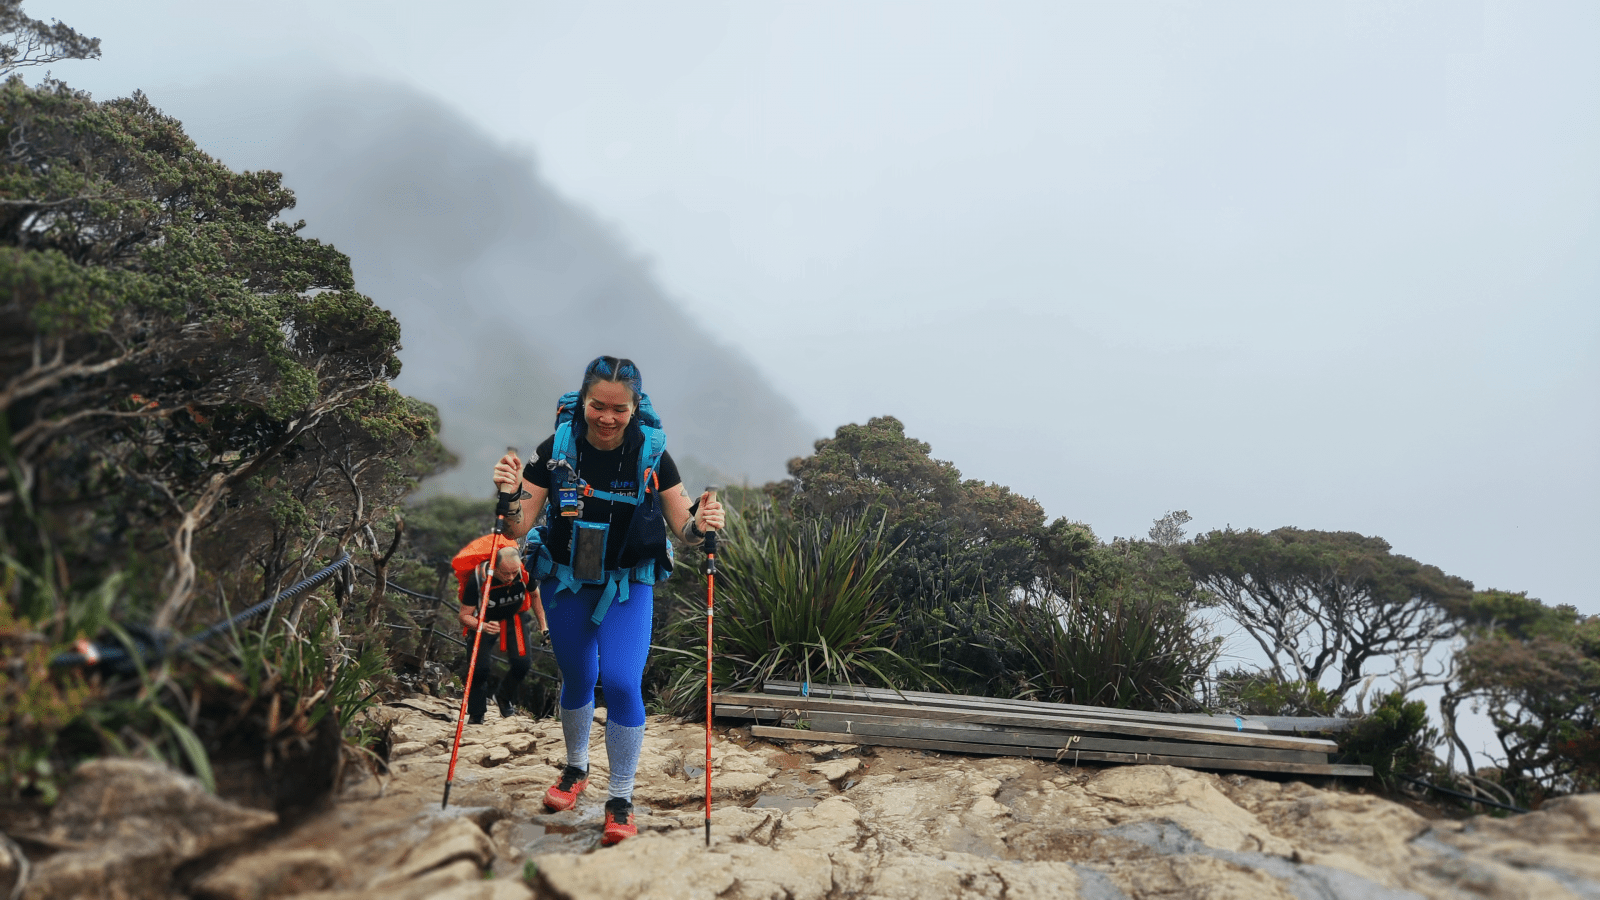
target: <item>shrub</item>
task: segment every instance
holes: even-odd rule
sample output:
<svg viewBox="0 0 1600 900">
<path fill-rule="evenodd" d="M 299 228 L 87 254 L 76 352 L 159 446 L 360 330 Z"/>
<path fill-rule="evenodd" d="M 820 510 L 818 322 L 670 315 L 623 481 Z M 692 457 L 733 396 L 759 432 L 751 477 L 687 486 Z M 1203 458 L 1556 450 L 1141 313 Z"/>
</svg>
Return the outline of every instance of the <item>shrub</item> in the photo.
<svg viewBox="0 0 1600 900">
<path fill-rule="evenodd" d="M 1215 682 L 1217 707 L 1227 711 L 1248 716 L 1335 716 L 1340 706 L 1340 696 L 1316 684 L 1299 681 L 1280 681 L 1270 672 L 1252 672 L 1240 669 L 1218 673 Z"/>
<path fill-rule="evenodd" d="M 78 672 L 51 673 L 49 662 L 62 647 L 53 644 L 27 621 L 14 617 L 10 602 L 0 597 L 0 798 L 9 798 L 25 792 L 39 793 L 46 803 L 54 803 L 56 770 L 51 758 L 60 729 L 82 712 L 93 694 Z"/>
<path fill-rule="evenodd" d="M 1339 746 L 1347 761 L 1372 766 L 1375 776 L 1387 787 L 1393 787 L 1397 777 L 1417 774 L 1425 770 L 1434 758 L 1430 749 L 1440 743 L 1438 730 L 1428 726 L 1427 705 L 1421 700 L 1407 701 L 1402 693 L 1397 691 L 1378 695 L 1371 713 L 1339 736 Z"/>
<path fill-rule="evenodd" d="M 1199 708 L 1195 693 L 1219 651 L 1219 643 L 1205 634 L 1204 626 L 1192 620 L 1185 606 L 1167 598 L 1118 590 L 1100 598 L 1047 596 L 1040 601 L 1014 604 L 1010 639 L 1028 652 L 1038 676 L 1024 693 L 1041 700 L 1144 710 L 1183 710 Z"/>
<path fill-rule="evenodd" d="M 768 507 L 730 515 L 718 556 L 714 682 L 725 689 L 758 688 L 765 680 L 780 679 L 896 687 L 921 675 L 921 667 L 894 651 L 896 629 L 885 600 L 884 577 L 892 552 L 883 541 L 882 527 L 859 522 L 795 521 Z M 704 656 L 691 650 L 661 648 L 677 655 L 672 675 L 660 698 L 665 709 L 694 714 L 705 691 Z M 705 617 L 691 609 L 672 626 L 682 646 L 693 646 L 695 634 L 703 634 Z"/>
</svg>

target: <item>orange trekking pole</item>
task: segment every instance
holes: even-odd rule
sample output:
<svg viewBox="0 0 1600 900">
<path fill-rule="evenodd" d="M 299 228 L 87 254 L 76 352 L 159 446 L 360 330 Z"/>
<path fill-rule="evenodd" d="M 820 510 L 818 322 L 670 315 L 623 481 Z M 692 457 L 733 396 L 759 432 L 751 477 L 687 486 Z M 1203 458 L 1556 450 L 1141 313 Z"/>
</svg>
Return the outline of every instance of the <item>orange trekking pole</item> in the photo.
<svg viewBox="0 0 1600 900">
<path fill-rule="evenodd" d="M 709 530 L 704 534 L 703 547 L 706 557 L 705 570 L 707 581 L 706 618 L 706 734 L 705 767 L 705 846 L 710 847 L 711 835 L 712 773 L 711 769 L 713 693 L 713 629 L 714 607 L 714 585 L 716 570 L 716 531 Z M 715 488 L 710 486 L 706 489 L 709 499 L 715 500 Z"/>
<path fill-rule="evenodd" d="M 505 518 L 511 511 L 510 503 L 518 499 L 518 493 L 510 494 L 500 491 L 496 511 L 496 518 L 490 550 L 489 563 L 483 577 L 483 585 L 477 609 L 477 627 L 474 635 L 467 674 L 443 795 L 441 809 L 447 808 L 458 758 L 460 742 L 466 721 L 468 706 L 483 629 L 489 594 L 500 547 L 500 538 L 506 531 Z M 507 448 L 514 454 L 516 448 Z"/>
</svg>

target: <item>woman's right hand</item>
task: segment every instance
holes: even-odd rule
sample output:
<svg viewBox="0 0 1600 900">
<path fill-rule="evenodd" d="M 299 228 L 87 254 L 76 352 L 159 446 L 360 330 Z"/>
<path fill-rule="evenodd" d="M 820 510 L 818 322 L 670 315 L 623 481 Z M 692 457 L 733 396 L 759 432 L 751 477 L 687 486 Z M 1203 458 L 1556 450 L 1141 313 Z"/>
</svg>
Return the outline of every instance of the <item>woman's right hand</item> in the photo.
<svg viewBox="0 0 1600 900">
<path fill-rule="evenodd" d="M 517 493 L 522 480 L 523 463 L 515 452 L 508 451 L 496 464 L 494 470 L 494 482 L 498 491 L 502 493 Z"/>
</svg>

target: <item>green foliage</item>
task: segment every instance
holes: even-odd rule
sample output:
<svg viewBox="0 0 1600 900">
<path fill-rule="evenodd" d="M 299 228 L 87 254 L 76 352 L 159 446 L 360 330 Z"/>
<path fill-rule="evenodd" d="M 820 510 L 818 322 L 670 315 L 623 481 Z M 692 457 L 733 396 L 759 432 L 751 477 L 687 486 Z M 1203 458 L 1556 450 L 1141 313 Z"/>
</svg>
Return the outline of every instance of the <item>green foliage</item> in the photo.
<svg viewBox="0 0 1600 900">
<path fill-rule="evenodd" d="M 1016 695 L 1041 700 L 1132 709 L 1178 711 L 1198 708 L 1197 691 L 1218 653 L 1220 641 L 1208 639 L 1202 626 L 1191 619 L 1185 606 L 1159 594 L 1122 590 L 1091 598 L 1046 597 L 1037 603 L 1017 603 L 1013 609 L 1011 640 L 1025 651 L 1036 677 L 1025 683 Z"/>
<path fill-rule="evenodd" d="M 1428 768 L 1433 759 L 1431 749 L 1439 743 L 1439 732 L 1428 725 L 1427 705 L 1422 701 L 1407 701 L 1402 693 L 1396 691 L 1383 693 L 1374 698 L 1374 706 L 1371 712 L 1338 738 L 1340 750 L 1349 762 L 1371 766 L 1375 776 L 1387 787 L 1393 788 L 1399 776 L 1416 775 Z"/>
<path fill-rule="evenodd" d="M 19 68 L 43 65 L 69 59 L 96 59 L 100 57 L 100 39 L 83 35 L 59 21 L 46 22 L 29 17 L 23 13 L 21 0 L 0 0 L 0 76 L 5 76 Z"/>
<path fill-rule="evenodd" d="M 908 437 L 898 419 L 886 416 L 838 428 L 834 438 L 817 441 L 814 455 L 789 462 L 790 479 L 768 487 L 775 505 L 798 520 L 828 523 L 870 520 L 881 521 L 885 541 L 897 549 L 886 570 L 887 602 L 899 622 L 899 646 L 929 666 L 934 680 L 960 690 L 977 690 L 976 683 L 1017 683 L 1018 652 L 1007 644 L 1006 619 L 993 614 L 989 598 L 1005 600 L 1032 585 L 1038 577 L 1044 513 L 1037 503 L 1000 486 L 962 478 L 952 463 L 931 458 L 929 444 Z"/>
<path fill-rule="evenodd" d="M 441 494 L 410 505 L 405 510 L 407 529 L 403 552 L 406 557 L 440 572 L 450 572 L 450 561 L 458 550 L 474 539 L 489 532 L 494 522 L 495 500 L 479 500 Z"/>
<path fill-rule="evenodd" d="M 54 80 L 33 88 L 14 77 L 0 86 L 0 125 L 9 141 L 0 168 L 0 546 L 7 572 L 0 595 L 9 622 L 29 621 L 49 649 L 78 636 L 103 637 L 110 619 L 153 622 L 151 631 L 131 628 L 141 647 L 275 593 L 342 549 L 377 551 L 379 524 L 421 478 L 448 463 L 434 407 L 395 392 L 400 334 L 396 318 L 356 291 L 348 258 L 280 217 L 295 204 L 277 172 L 233 172 L 207 155 L 141 94 L 101 103 Z M 347 733 L 386 667 L 383 640 L 350 641 L 344 615 L 353 603 L 348 582 L 335 581 L 332 604 L 296 600 L 257 631 L 243 631 L 230 651 L 205 659 L 168 659 L 104 681 L 80 706 L 61 675 L 45 679 L 28 661 L 44 650 L 17 648 L 10 689 L 18 694 L 20 717 L 0 743 L 9 762 L 45 721 L 60 740 L 29 743 L 56 760 L 106 749 L 154 754 L 185 765 L 207 780 L 210 755 L 238 740 L 267 742 L 278 755 L 325 722 Z M 17 26 L 15 2 L 0 0 L 0 26 Z M 216 596 L 198 615 L 189 603 L 201 591 Z"/>
<path fill-rule="evenodd" d="M 891 416 L 871 418 L 866 425 L 841 425 L 834 438 L 817 441 L 815 454 L 789 462 L 790 479 L 772 486 L 773 499 L 797 518 L 833 521 L 882 519 L 888 540 L 899 548 L 888 572 L 897 608 L 932 610 L 948 602 L 965 603 L 982 595 L 1005 596 L 1033 582 L 1045 513 L 1035 501 L 1016 495 L 1007 488 L 975 480 L 963 481 L 952 463 L 930 458 L 930 445 L 906 436 L 903 424 Z"/>
<path fill-rule="evenodd" d="M 1523 594 L 1493 590 L 1476 592 L 1462 613 L 1469 639 L 1456 655 L 1457 677 L 1445 692 L 1447 711 L 1464 699 L 1484 706 L 1502 749 L 1499 782 L 1523 803 L 1532 804 L 1549 795 L 1600 790 L 1600 617 L 1585 617 L 1570 606 L 1549 606 Z"/>
<path fill-rule="evenodd" d="M 54 643 L 25 620 L 17 619 L 10 602 L 0 597 L 0 799 L 10 799 L 25 791 L 38 792 L 46 803 L 53 803 L 57 794 L 56 771 L 52 758 L 58 733 L 69 722 L 81 714 L 92 698 L 93 691 L 78 672 L 51 672 L 49 662 L 65 645 Z"/>
<path fill-rule="evenodd" d="M 758 509 L 730 516 L 718 556 L 715 680 L 724 689 L 748 689 L 770 679 L 898 686 L 921 675 L 919 667 L 894 651 L 895 629 L 886 600 L 883 579 L 893 551 L 883 540 L 882 527 L 848 520 L 842 522 L 796 521 L 773 509 Z M 705 690 L 704 656 L 680 650 L 680 661 L 661 699 L 669 708 L 692 713 Z M 704 617 L 689 615 L 679 622 L 676 631 L 685 638 L 704 628 Z"/>
<path fill-rule="evenodd" d="M 356 655 L 347 654 L 335 636 L 336 612 L 330 604 L 321 604 L 299 629 L 278 618 L 263 631 L 236 632 L 232 649 L 221 658 L 232 662 L 226 671 L 245 697 L 268 712 L 267 733 L 273 738 L 309 736 L 325 716 L 335 716 L 341 733 L 349 731 L 359 716 L 377 700 L 375 682 L 387 669 L 387 660 L 377 643 L 371 643 Z"/>
<path fill-rule="evenodd" d="M 392 315 L 355 291 L 347 257 L 278 218 L 295 203 L 276 172 L 233 172 L 195 147 L 179 125 L 141 95 L 100 103 L 55 81 L 31 88 L 15 77 L 0 87 L 0 119 L 12 148 L 0 165 L 0 323 L 0 379 L 10 386 L 0 399 L 15 453 L 0 483 L 0 513 L 10 551 L 32 570 L 44 570 L 37 548 L 51 542 L 67 556 L 72 579 L 82 587 L 150 552 L 171 553 L 171 568 L 130 582 L 129 602 L 150 604 L 162 596 L 158 624 L 176 625 L 196 587 L 195 556 L 236 567 L 241 556 L 257 556 L 261 594 L 271 594 L 318 540 L 345 540 L 447 458 L 435 438 L 439 424 L 432 408 L 397 394 L 386 383 L 398 373 L 399 326 Z M 48 517 L 49 540 L 23 539 L 35 530 L 17 511 L 30 503 Z"/>
<path fill-rule="evenodd" d="M 1337 677 L 1333 692 L 1341 698 L 1370 674 L 1389 674 L 1402 679 L 1419 674 L 1396 669 L 1380 673 L 1368 671 L 1385 659 L 1420 660 L 1455 633 L 1452 616 L 1471 596 L 1471 583 L 1392 552 L 1384 539 L 1347 532 L 1324 532 L 1282 527 L 1272 532 L 1220 530 L 1203 535 L 1181 549 L 1181 556 L 1198 588 L 1260 646 L 1270 660 L 1275 680 L 1322 684 L 1325 673 Z"/>
<path fill-rule="evenodd" d="M 105 751 L 128 756 L 136 751 L 178 767 L 186 765 L 208 790 L 216 790 L 216 783 L 209 754 L 191 726 L 197 711 L 171 660 L 161 660 L 152 670 L 143 659 L 143 647 L 126 632 L 112 626 L 133 664 L 136 678 L 113 681 L 98 700 L 83 711 L 83 719 L 103 741 Z"/>
<path fill-rule="evenodd" d="M 0 798 L 15 796 L 19 791 L 37 791 L 47 803 L 53 803 L 56 795 L 55 777 L 61 770 L 53 761 L 60 731 L 90 708 L 98 693 L 77 670 L 51 670 L 50 661 L 82 640 L 97 636 L 106 625 L 122 578 L 114 576 L 85 592 L 67 592 L 60 587 L 60 556 L 45 576 L 30 570 L 8 554 L 0 553 L 3 575 L 0 579 Z M 40 620 L 18 615 L 16 597 L 48 598 L 49 604 L 35 602 L 33 614 L 46 616 Z M 26 585 L 34 586 L 31 592 L 21 590 Z"/>
<path fill-rule="evenodd" d="M 1215 678 L 1216 705 L 1223 710 L 1247 716 L 1308 716 L 1333 717 L 1341 706 L 1341 698 L 1318 685 L 1298 681 L 1281 682 L 1267 672 L 1255 672 L 1238 669 L 1218 673 Z"/>
</svg>

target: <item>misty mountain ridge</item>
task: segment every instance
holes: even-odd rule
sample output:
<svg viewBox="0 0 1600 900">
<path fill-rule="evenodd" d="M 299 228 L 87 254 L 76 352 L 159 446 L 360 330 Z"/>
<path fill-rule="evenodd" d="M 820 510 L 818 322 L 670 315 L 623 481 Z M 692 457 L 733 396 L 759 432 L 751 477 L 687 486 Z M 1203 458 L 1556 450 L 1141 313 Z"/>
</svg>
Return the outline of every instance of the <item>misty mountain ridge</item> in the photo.
<svg viewBox="0 0 1600 900">
<path fill-rule="evenodd" d="M 400 84 L 339 79 L 285 85 L 261 80 L 153 93 L 152 100 L 180 120 L 201 147 L 233 168 L 280 170 L 299 201 L 293 214 L 308 221 L 305 233 L 333 244 L 351 257 L 358 288 L 398 316 L 404 340 L 403 369 L 395 387 L 439 406 L 443 440 L 460 458 L 460 465 L 426 482 L 424 493 L 488 494 L 488 470 L 509 443 L 528 455 L 551 431 L 557 397 L 577 387 L 585 364 L 605 353 L 634 359 L 669 435 L 669 446 L 691 490 L 706 482 L 760 483 L 783 475 L 786 459 L 809 452 L 815 431 L 740 352 L 725 346 L 670 299 L 641 259 L 611 229 L 543 181 L 531 156 L 502 146 L 441 103 Z"/>
</svg>

